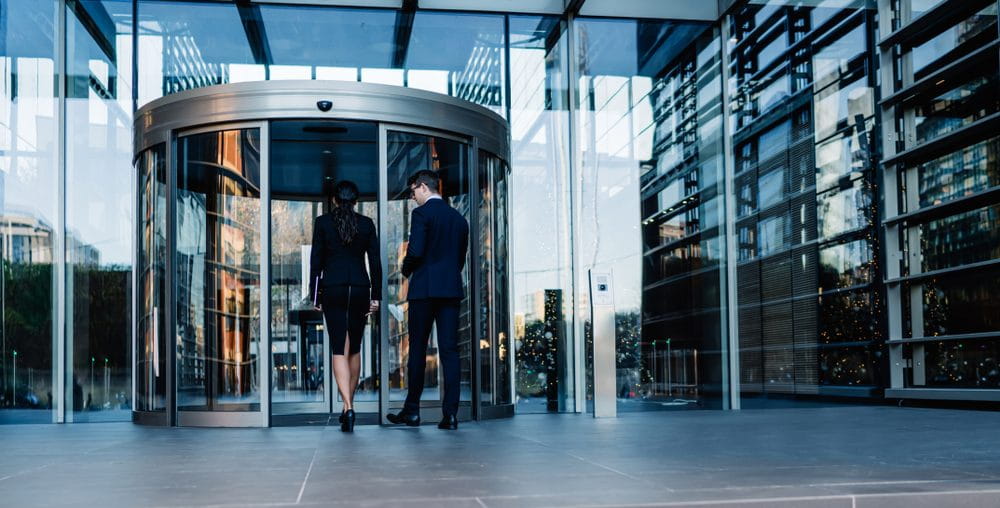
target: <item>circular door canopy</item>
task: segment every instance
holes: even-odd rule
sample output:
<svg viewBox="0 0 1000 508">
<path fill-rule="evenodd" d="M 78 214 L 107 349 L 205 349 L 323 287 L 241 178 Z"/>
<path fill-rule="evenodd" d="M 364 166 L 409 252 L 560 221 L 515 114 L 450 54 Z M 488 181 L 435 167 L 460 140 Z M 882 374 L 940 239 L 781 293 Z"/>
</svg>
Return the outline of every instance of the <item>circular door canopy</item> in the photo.
<svg viewBox="0 0 1000 508">
<path fill-rule="evenodd" d="M 134 155 L 160 142 L 169 142 L 171 132 L 209 125 L 245 121 L 280 119 L 306 119 L 363 120 L 427 128 L 476 139 L 480 148 L 509 161 L 509 132 L 507 123 L 501 116 L 486 108 L 461 99 L 427 91 L 381 84 L 342 81 L 280 80 L 226 84 L 199 88 L 176 93 L 154 100 L 138 110 L 134 123 Z"/>
</svg>

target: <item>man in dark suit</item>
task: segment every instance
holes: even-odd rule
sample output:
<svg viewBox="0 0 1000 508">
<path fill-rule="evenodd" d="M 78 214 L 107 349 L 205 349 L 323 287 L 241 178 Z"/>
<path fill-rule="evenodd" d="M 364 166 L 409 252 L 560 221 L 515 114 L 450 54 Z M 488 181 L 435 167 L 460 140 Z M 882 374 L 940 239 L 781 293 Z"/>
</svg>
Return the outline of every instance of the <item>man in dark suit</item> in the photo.
<svg viewBox="0 0 1000 508">
<path fill-rule="evenodd" d="M 401 413 L 386 415 L 390 422 L 416 426 L 420 424 L 419 407 L 424 384 L 426 352 L 432 325 L 436 323 L 440 360 L 444 376 L 444 389 L 442 405 L 443 418 L 437 427 L 448 430 L 457 429 L 457 413 L 459 404 L 460 370 L 458 335 L 460 303 L 464 295 L 462 273 L 467 257 L 469 226 L 465 218 L 443 200 L 440 194 L 440 181 L 435 171 L 423 170 L 411 176 L 408 182 L 412 198 L 420 205 L 413 210 L 407 251 L 402 266 L 402 274 L 409 278 L 408 301 L 409 358 L 407 365 L 408 394 Z"/>
</svg>

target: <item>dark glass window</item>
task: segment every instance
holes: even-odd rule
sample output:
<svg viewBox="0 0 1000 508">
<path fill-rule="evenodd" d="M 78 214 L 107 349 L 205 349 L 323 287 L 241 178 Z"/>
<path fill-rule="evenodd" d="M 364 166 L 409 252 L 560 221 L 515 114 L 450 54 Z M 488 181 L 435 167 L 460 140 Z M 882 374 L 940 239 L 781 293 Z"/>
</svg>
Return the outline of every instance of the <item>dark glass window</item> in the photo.
<svg viewBox="0 0 1000 508">
<path fill-rule="evenodd" d="M 923 271 L 928 271 L 957 266 L 995 259 L 1000 259 L 1000 204 L 987 207 L 932 221 L 920 226 L 921 247 L 923 264 Z"/>
<path fill-rule="evenodd" d="M 840 346 L 829 348 L 823 348 L 818 352 L 819 376 L 819 383 L 823 385 L 844 386 L 870 386 L 876 384 L 876 367 L 878 360 L 871 346 L 865 346 L 847 347 Z"/>
<path fill-rule="evenodd" d="M 945 92 L 920 102 L 915 109 L 917 142 L 922 143 L 954 131 L 992 114 L 1000 110 L 1000 79 L 998 79 L 996 62 L 992 61 L 993 65 L 987 64 L 975 75 L 960 85 Z"/>
<path fill-rule="evenodd" d="M 967 271 L 968 272 L 954 273 L 922 283 L 923 303 L 922 307 L 924 336 L 949 335 L 1000 331 L 1000 300 L 996 297 L 1000 292 L 1000 273 L 995 272 Z"/>
<path fill-rule="evenodd" d="M 880 336 L 876 309 L 876 294 L 867 288 L 859 291 L 841 292 L 829 295 L 822 295 L 819 299 L 819 331 L 820 343 L 828 345 L 873 341 Z"/>
<path fill-rule="evenodd" d="M 920 344 L 924 355 L 923 362 L 926 366 L 925 379 L 926 386 L 931 387 L 966 388 L 1000 388 L 1000 341 L 993 339 L 981 340 L 928 342 Z M 910 346 L 909 351 L 911 358 L 913 346 Z"/>
<path fill-rule="evenodd" d="M 981 11 L 949 28 L 931 39 L 917 46 L 912 49 L 913 69 L 916 79 L 923 77 L 924 71 L 930 72 L 940 65 L 935 65 L 940 58 L 960 47 L 974 40 L 981 34 L 985 34 L 988 30 L 992 30 L 995 39 L 997 28 L 997 3 L 991 3 Z"/>
</svg>

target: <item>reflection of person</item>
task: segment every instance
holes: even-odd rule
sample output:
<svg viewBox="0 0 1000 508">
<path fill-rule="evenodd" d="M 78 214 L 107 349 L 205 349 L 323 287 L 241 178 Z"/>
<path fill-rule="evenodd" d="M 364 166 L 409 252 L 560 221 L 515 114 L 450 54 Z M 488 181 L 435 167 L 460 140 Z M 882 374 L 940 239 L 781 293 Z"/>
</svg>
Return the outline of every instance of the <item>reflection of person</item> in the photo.
<svg viewBox="0 0 1000 508">
<path fill-rule="evenodd" d="M 358 187 L 351 181 L 341 181 L 333 189 L 334 205 L 330 213 L 322 215 L 315 220 L 310 263 L 310 295 L 318 295 L 315 301 L 325 315 L 333 356 L 333 371 L 343 403 L 341 418 L 341 431 L 352 432 L 355 420 L 353 404 L 360 373 L 360 347 L 368 315 L 378 311 L 381 298 L 381 269 L 377 228 L 371 219 L 354 211 L 359 195 Z M 366 255 L 371 275 L 365 268 Z"/>
<path fill-rule="evenodd" d="M 401 271 L 409 279 L 408 302 L 409 357 L 407 367 L 408 394 L 402 412 L 386 416 L 390 422 L 415 426 L 420 424 L 419 406 L 424 384 L 427 345 L 432 328 L 436 324 L 440 361 L 444 376 L 441 429 L 457 429 L 457 412 L 459 403 L 460 373 L 458 334 L 460 302 L 464 295 L 462 272 L 465 264 L 468 244 L 469 226 L 464 217 L 440 197 L 440 182 L 436 173 L 423 169 L 409 178 L 411 196 L 419 206 L 413 210 L 409 240 Z"/>
</svg>

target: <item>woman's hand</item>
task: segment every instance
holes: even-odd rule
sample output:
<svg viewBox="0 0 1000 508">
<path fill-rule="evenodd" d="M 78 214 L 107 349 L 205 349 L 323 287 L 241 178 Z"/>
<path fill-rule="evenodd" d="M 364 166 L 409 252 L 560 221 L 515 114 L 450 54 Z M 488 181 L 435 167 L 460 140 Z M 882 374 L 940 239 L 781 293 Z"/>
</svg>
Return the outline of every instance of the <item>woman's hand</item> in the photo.
<svg viewBox="0 0 1000 508">
<path fill-rule="evenodd" d="M 369 312 L 368 314 L 370 315 L 378 312 L 380 307 L 380 301 L 378 300 L 371 300 L 370 303 Z"/>
</svg>

